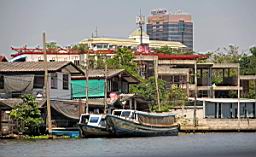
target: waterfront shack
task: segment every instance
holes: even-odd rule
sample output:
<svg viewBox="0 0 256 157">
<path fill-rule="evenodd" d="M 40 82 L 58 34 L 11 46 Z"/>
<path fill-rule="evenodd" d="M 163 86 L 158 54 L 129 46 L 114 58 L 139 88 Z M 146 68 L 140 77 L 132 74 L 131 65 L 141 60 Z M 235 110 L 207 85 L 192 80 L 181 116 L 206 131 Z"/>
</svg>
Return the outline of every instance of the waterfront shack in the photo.
<svg viewBox="0 0 256 157">
<path fill-rule="evenodd" d="M 45 100 L 42 98 L 44 94 L 44 62 L 0 62 L 0 118 L 0 130 L 1 134 L 4 132 L 10 132 L 7 130 L 11 130 L 11 128 L 15 128 L 15 126 L 12 122 L 9 116 L 10 110 L 16 105 L 22 102 L 20 96 L 24 94 L 31 94 L 35 96 L 40 103 L 40 107 L 42 112 L 42 117 L 46 118 L 46 112 L 44 112 Z M 50 98 L 52 102 L 52 108 L 57 108 L 60 106 L 55 105 L 54 101 L 67 100 L 71 100 L 71 75 L 84 75 L 83 71 L 71 62 L 48 62 L 48 71 L 50 79 L 49 80 L 49 86 Z"/>
<path fill-rule="evenodd" d="M 134 107 L 134 103 L 136 106 L 140 106 L 140 103 L 145 103 L 134 97 L 133 95 L 129 97 L 129 89 L 132 84 L 137 84 L 141 82 L 138 79 L 123 69 L 108 69 L 106 73 L 103 69 L 90 69 L 88 73 L 89 78 L 88 83 L 89 112 L 93 112 L 96 111 L 100 113 L 104 113 L 104 99 L 106 94 L 108 106 L 115 106 L 115 105 L 120 107 L 126 105 L 124 104 L 122 105 L 120 101 L 126 94 L 126 99 L 121 101 L 126 101 L 126 103 L 131 103 Z M 71 81 L 72 85 L 72 99 L 80 100 L 84 101 L 86 97 L 86 91 L 85 93 L 86 85 L 86 76 L 73 76 Z M 107 87 L 105 88 L 105 78 L 107 82 L 106 83 Z M 127 102 L 127 98 L 132 101 Z M 105 93 L 105 89 L 108 90 Z"/>
</svg>

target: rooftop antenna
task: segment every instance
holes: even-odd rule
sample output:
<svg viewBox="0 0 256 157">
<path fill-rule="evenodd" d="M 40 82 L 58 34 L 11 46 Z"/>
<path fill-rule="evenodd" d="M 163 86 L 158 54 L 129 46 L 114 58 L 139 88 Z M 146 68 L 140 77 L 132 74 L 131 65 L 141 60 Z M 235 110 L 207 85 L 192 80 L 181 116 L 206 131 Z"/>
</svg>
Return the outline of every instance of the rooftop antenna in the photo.
<svg viewBox="0 0 256 157">
<path fill-rule="evenodd" d="M 137 16 L 136 19 L 136 24 L 139 25 L 140 31 L 140 45 L 142 45 L 143 44 L 142 37 L 143 26 L 145 23 L 145 18 L 143 15 L 142 17 L 141 10 L 140 8 L 140 16 Z"/>
<path fill-rule="evenodd" d="M 96 25 L 95 36 L 98 37 L 98 30 Z"/>
</svg>

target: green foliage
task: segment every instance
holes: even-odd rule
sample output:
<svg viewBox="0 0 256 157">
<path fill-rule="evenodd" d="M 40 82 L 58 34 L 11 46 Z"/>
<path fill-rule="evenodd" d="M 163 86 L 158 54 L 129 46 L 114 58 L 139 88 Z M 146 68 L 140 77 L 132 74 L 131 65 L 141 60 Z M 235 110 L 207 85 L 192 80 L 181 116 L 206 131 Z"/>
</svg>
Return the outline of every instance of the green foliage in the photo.
<svg viewBox="0 0 256 157">
<path fill-rule="evenodd" d="M 151 107 L 151 111 L 154 111 L 159 112 L 169 112 L 172 107 L 173 109 L 173 104 L 169 103 L 161 103 L 161 106 L 160 111 L 159 110 L 159 109 L 158 105 L 152 105 Z"/>
<path fill-rule="evenodd" d="M 241 56 L 241 52 L 240 54 L 239 48 L 238 46 L 230 45 L 226 48 L 225 47 L 222 49 L 218 49 L 214 52 L 209 52 L 210 56 L 209 60 L 215 63 L 239 63 L 239 59 Z"/>
<path fill-rule="evenodd" d="M 183 51 L 179 49 L 172 49 L 172 48 L 167 46 L 163 46 L 163 47 L 155 49 L 156 51 L 156 52 L 160 53 L 169 54 L 193 54 L 193 52 L 191 51 Z"/>
<path fill-rule="evenodd" d="M 241 74 L 246 75 L 255 75 L 256 73 L 256 47 L 254 47 L 250 49 L 250 51 L 252 55 L 243 55 L 241 58 L 240 62 Z"/>
<path fill-rule="evenodd" d="M 87 44 L 77 44 L 71 47 L 73 48 L 70 49 L 78 51 L 80 53 L 82 53 L 88 50 L 89 49 Z"/>
<path fill-rule="evenodd" d="M 256 57 L 256 47 L 252 47 L 251 49 L 250 47 L 250 51 L 253 56 Z"/>
<path fill-rule="evenodd" d="M 48 52 L 52 52 L 56 51 L 61 47 L 55 42 L 48 42 L 50 43 L 46 43 L 46 48 Z"/>
<path fill-rule="evenodd" d="M 248 95 L 246 95 L 243 97 L 254 99 L 256 99 L 256 90 L 255 92 L 256 86 L 254 81 L 249 81 L 249 90 Z"/>
<path fill-rule="evenodd" d="M 154 110 L 157 109 L 158 111 L 157 102 L 157 94 L 156 89 L 155 78 L 153 77 L 151 77 L 145 80 L 141 83 L 137 85 L 132 86 L 130 91 L 133 93 L 135 93 L 142 96 L 148 101 L 152 103 L 152 108 L 150 108 Z M 167 92 L 165 86 L 166 82 L 164 80 L 158 79 L 158 86 L 159 90 L 160 102 L 164 102 L 164 100 L 166 100 L 168 96 L 168 90 Z"/>
<path fill-rule="evenodd" d="M 36 134 L 40 126 L 43 122 L 43 120 L 41 117 L 41 113 L 38 107 L 38 103 L 36 102 L 35 97 L 29 94 L 27 95 L 23 95 L 22 98 L 23 102 L 15 106 L 12 110 L 10 114 L 11 118 L 17 122 L 18 124 L 18 131 L 25 133 L 23 134 L 27 134 L 31 135 Z"/>
<path fill-rule="evenodd" d="M 116 53 L 116 54 L 113 58 L 107 59 L 107 64 L 109 69 L 124 69 L 131 74 L 136 77 L 142 80 L 142 79 L 138 73 L 137 70 L 137 65 L 134 61 L 133 59 L 135 58 L 134 55 L 130 49 L 124 48 L 119 48 Z"/>
<path fill-rule="evenodd" d="M 169 101 L 172 102 L 173 105 L 176 106 L 184 106 L 186 104 L 188 97 L 186 91 L 186 90 L 181 88 L 176 85 L 173 85 L 170 90 L 169 95 Z"/>
</svg>

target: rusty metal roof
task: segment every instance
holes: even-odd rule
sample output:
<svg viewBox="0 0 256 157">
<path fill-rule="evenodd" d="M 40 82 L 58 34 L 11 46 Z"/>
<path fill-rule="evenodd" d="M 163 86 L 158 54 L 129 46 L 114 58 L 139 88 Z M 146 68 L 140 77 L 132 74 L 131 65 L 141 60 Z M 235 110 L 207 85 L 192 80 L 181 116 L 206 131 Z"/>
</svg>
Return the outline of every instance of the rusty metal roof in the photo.
<svg viewBox="0 0 256 157">
<path fill-rule="evenodd" d="M 0 72 L 43 72 L 44 70 L 44 62 L 0 62 Z M 68 62 L 48 62 L 48 71 L 51 72 L 57 71 L 68 66 L 70 67 L 68 68 L 71 73 L 82 73 L 84 72 L 73 64 L 74 63 Z"/>
<path fill-rule="evenodd" d="M 122 74 L 122 78 L 129 82 L 130 83 L 138 83 L 141 81 L 129 73 L 124 69 L 108 69 L 106 74 L 108 79 L 118 75 L 121 74 Z M 89 72 L 89 76 L 90 80 L 92 78 L 103 78 L 105 77 L 105 73 L 104 69 L 89 69 L 88 74 Z M 86 79 L 85 76 L 72 76 L 72 79 L 75 80 L 80 79 L 78 80 L 82 79 Z M 86 71 L 83 72 L 86 73 Z"/>
</svg>

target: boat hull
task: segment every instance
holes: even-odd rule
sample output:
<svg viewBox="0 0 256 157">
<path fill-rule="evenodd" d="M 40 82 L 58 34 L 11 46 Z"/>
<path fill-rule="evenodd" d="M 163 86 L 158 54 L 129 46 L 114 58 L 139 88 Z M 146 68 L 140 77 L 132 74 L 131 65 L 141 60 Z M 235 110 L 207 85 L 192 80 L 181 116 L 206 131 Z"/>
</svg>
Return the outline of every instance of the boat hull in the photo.
<svg viewBox="0 0 256 157">
<path fill-rule="evenodd" d="M 122 137 L 134 137 L 139 136 L 137 137 L 152 136 L 176 136 L 178 135 L 179 125 L 177 124 L 171 125 L 173 126 L 164 127 L 148 126 L 137 123 L 133 121 L 127 120 L 116 116 L 110 115 L 109 114 L 106 118 L 107 125 L 109 129 L 115 136 Z"/>
<path fill-rule="evenodd" d="M 81 132 L 81 136 L 84 137 L 108 137 L 112 135 L 110 133 L 106 128 L 102 127 L 92 126 L 84 124 L 78 124 L 79 126 L 79 128 Z"/>
</svg>

